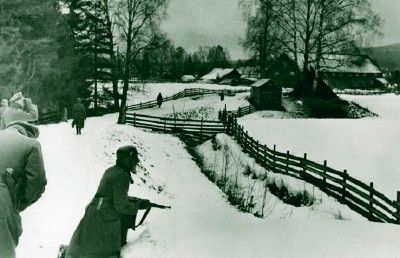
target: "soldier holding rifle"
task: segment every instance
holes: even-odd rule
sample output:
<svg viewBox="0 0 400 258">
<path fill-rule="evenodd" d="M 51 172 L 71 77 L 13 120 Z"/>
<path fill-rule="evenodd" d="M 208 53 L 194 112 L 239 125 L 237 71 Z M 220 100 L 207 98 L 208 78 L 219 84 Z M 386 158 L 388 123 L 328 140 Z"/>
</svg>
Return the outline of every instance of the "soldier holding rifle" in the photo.
<svg viewBox="0 0 400 258">
<path fill-rule="evenodd" d="M 170 208 L 170 207 L 153 204 L 148 200 L 128 196 L 129 185 L 133 183 L 133 181 L 130 173 L 136 173 L 135 169 L 139 161 L 137 149 L 133 146 L 126 146 L 118 149 L 116 165 L 106 170 L 100 182 L 97 192 L 95 196 L 86 208 L 85 214 L 74 233 L 69 246 L 65 251 L 62 246 L 59 257 L 63 257 L 65 252 L 65 257 L 70 258 L 119 258 L 122 246 L 126 244 L 127 233 L 129 228 L 135 229 L 135 227 L 141 225 L 152 207 L 163 208 Z M 139 224 L 135 226 L 136 216 L 139 210 L 147 210 Z"/>
</svg>

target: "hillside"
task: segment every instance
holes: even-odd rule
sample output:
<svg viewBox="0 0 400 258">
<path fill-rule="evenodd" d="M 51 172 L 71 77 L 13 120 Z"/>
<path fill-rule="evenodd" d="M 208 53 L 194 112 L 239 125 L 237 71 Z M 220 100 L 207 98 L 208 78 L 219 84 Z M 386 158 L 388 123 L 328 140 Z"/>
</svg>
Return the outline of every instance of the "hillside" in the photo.
<svg viewBox="0 0 400 258">
<path fill-rule="evenodd" d="M 380 65 L 382 69 L 391 71 L 400 69 L 400 43 L 395 43 L 397 44 L 394 44 L 383 46 L 369 48 L 365 49 L 365 53 L 367 54 L 376 61 Z"/>
</svg>

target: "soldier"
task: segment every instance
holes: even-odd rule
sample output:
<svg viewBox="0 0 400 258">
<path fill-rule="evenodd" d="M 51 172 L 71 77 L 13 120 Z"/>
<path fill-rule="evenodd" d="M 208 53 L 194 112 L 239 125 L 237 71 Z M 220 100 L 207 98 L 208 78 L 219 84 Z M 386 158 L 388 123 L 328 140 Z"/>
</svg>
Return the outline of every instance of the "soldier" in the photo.
<svg viewBox="0 0 400 258">
<path fill-rule="evenodd" d="M 133 182 L 130 172 L 135 173 L 135 168 L 139 161 L 138 156 L 138 152 L 134 146 L 126 146 L 118 149 L 116 165 L 106 170 L 101 180 L 95 196 L 87 207 L 85 214 L 74 233 L 66 253 L 67 258 L 79 258 L 83 257 L 88 258 L 118 258 L 122 247 L 126 242 L 128 227 L 135 223 L 134 220 L 139 209 L 148 209 L 151 205 L 148 200 L 130 197 L 128 196 L 129 184 Z M 131 221 L 127 221 L 126 218 L 131 218 Z"/>
<path fill-rule="evenodd" d="M 75 126 L 76 126 L 76 135 L 81 134 L 81 129 L 84 128 L 84 124 L 86 117 L 86 111 L 84 106 L 81 102 L 81 100 L 82 99 L 78 98 L 76 103 L 73 105 L 72 110 L 72 114 L 73 120 L 72 125 Z"/>
<path fill-rule="evenodd" d="M 1 145 L 0 152 L 0 257 L 5 258 L 12 258 L 16 257 L 15 250 L 22 232 L 21 219 L 19 213 L 37 201 L 45 190 L 46 178 L 40 143 L 34 139 L 39 135 L 38 128 L 23 121 L 15 121 L 8 124 L 6 129 L 0 131 L 0 141 Z"/>
<path fill-rule="evenodd" d="M 163 98 L 160 92 L 157 97 L 157 104 L 159 107 L 160 108 L 163 102 Z"/>
<path fill-rule="evenodd" d="M 15 121 L 21 121 L 32 122 L 38 120 L 38 111 L 37 106 L 32 103 L 32 100 L 28 98 L 24 98 L 21 92 L 18 92 L 10 99 L 9 104 L 10 102 L 10 107 L 6 109 L 6 110 L 1 117 L 1 124 L 0 129 L 5 129 L 10 122 Z"/>
</svg>

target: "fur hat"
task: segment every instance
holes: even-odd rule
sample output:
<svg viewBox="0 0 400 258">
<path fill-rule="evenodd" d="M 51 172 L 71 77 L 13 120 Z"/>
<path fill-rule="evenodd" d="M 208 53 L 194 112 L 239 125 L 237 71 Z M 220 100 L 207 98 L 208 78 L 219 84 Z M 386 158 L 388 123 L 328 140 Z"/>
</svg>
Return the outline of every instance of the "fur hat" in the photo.
<svg viewBox="0 0 400 258">
<path fill-rule="evenodd" d="M 10 100 L 9 101 L 11 106 L 11 104 L 15 104 L 19 106 L 22 110 L 24 107 L 24 102 L 25 98 L 23 96 L 21 92 L 17 92 L 19 93 L 14 94 Z"/>
<path fill-rule="evenodd" d="M 39 130 L 38 127 L 35 126 L 24 121 L 15 121 L 8 124 L 7 127 L 8 128 L 12 127 L 17 129 L 20 133 L 28 137 L 33 138 L 38 138 L 39 134 Z"/>
</svg>

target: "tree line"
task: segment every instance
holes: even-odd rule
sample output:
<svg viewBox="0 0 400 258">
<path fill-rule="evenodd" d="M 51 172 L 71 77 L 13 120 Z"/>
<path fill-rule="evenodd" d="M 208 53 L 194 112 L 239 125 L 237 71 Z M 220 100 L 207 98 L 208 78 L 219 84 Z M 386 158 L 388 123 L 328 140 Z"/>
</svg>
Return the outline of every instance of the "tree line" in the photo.
<svg viewBox="0 0 400 258">
<path fill-rule="evenodd" d="M 185 74 L 200 76 L 208 72 L 215 67 L 229 67 L 231 64 L 228 51 L 220 46 L 209 46 L 201 47 L 193 53 L 189 53 L 181 47 L 176 47 L 160 29 L 161 22 L 166 16 L 169 0 L 73 0 L 3 0 L 0 6 L 0 41 L 2 51 L 0 53 L 0 98 L 8 98 L 17 91 L 21 91 L 41 106 L 50 109 L 69 107 L 78 96 L 92 103 L 92 107 L 97 110 L 99 104 L 98 93 L 101 90 L 113 101 L 113 109 L 120 112 L 126 104 L 130 81 L 134 78 L 139 80 L 154 79 L 176 80 Z M 108 82 L 112 85 L 110 89 L 99 89 L 99 82 Z"/>
<path fill-rule="evenodd" d="M 360 48 L 372 37 L 380 34 L 381 18 L 371 10 L 371 4 L 369 0 L 337 0 L 333 1 L 327 0 L 241 0 L 240 4 L 247 22 L 247 30 L 243 45 L 250 53 L 256 64 L 262 77 L 267 76 L 270 63 L 282 53 L 290 54 L 296 63 L 301 60 L 304 80 L 298 87 L 302 93 L 312 92 L 313 85 L 319 78 L 319 73 L 325 64 L 324 59 L 333 57 L 329 54 L 342 53 L 358 53 Z M 310 70 L 313 74 L 314 82 L 306 81 L 310 76 Z"/>
</svg>

